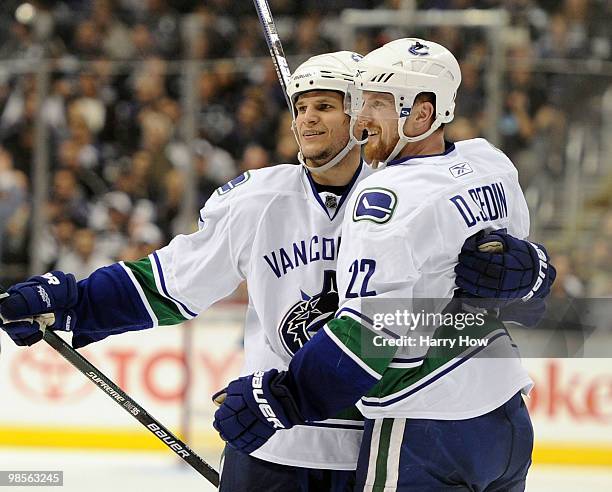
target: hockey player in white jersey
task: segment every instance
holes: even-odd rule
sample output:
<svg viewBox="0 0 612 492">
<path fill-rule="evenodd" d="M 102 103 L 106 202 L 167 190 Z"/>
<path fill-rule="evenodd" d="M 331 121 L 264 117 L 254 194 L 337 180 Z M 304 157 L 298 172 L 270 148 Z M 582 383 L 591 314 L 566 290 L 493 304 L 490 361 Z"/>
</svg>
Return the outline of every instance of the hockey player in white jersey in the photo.
<svg viewBox="0 0 612 492">
<path fill-rule="evenodd" d="M 98 270 L 77 284 L 72 276 L 57 272 L 32 278 L 9 289 L 10 297 L 0 305 L 2 315 L 12 320 L 53 310 L 58 321 L 54 329 L 72 329 L 74 347 L 81 347 L 114 334 L 177 323 L 193 317 L 233 291 L 245 279 L 249 287 L 249 306 L 246 314 L 243 374 L 274 368 L 286 369 L 294 355 L 337 310 L 338 298 L 335 275 L 344 212 L 354 187 L 372 171 L 361 162 L 358 142 L 354 134 L 355 119 L 345 113 L 345 99 L 359 55 L 348 51 L 314 57 L 296 69 L 288 90 L 295 105 L 294 131 L 300 145 L 302 166 L 282 165 L 242 174 L 217 190 L 201 211 L 198 233 L 178 236 L 167 246 L 139 261 L 118 263 Z M 268 440 L 268 426 L 252 421 L 251 433 L 231 442 L 238 450 L 227 447 L 221 482 L 222 491 L 343 491 L 352 489 L 363 427 L 363 418 L 351 409 L 277 434 Z M 30 344 L 40 339 L 40 332 L 33 325 L 16 323 L 2 326 L 19 345 Z M 474 273 L 473 255 L 466 256 L 465 271 Z M 477 279 L 470 291 L 486 288 L 488 279 L 483 284 Z M 233 398 L 230 394 L 225 405 L 232 405 Z M 533 273 L 533 264 L 524 269 Z"/>
<path fill-rule="evenodd" d="M 177 323 L 192 318 L 232 292 L 244 279 L 248 282 L 249 302 L 245 321 L 243 374 L 275 367 L 286 368 L 293 356 L 338 308 L 335 272 L 344 207 L 357 182 L 372 171 L 361 160 L 358 140 L 351 135 L 355 120 L 345 112 L 344 98 L 361 54 L 345 51 L 312 57 L 295 71 L 287 90 L 294 104 L 294 131 L 300 145 L 300 166 L 285 164 L 244 173 L 218 189 L 201 210 L 198 233 L 177 236 L 168 246 L 137 262 L 121 262 L 99 270 L 78 284 L 58 272 L 52 272 L 65 292 L 48 294 L 62 309 L 56 318 L 70 317 L 74 346 L 78 348 L 115 333 Z M 306 491 L 344 491 L 352 488 L 363 427 L 363 418 L 355 408 L 323 422 L 300 427 L 272 439 L 250 456 L 231 448 L 226 449 L 220 491 L 292 491 L 299 487 Z M 11 306 L 40 285 L 34 279 L 9 289 L 11 297 L 0 306 L 3 315 L 15 319 L 25 310 L 34 314 L 33 299 L 24 306 Z M 21 334 L 15 326 L 7 325 L 6 330 L 20 345 L 40 339 L 40 332 L 25 325 Z"/>
<path fill-rule="evenodd" d="M 229 443 L 240 442 L 248 431 L 241 423 L 254 419 L 266 424 L 274 437 L 301 423 L 323 419 L 356 401 L 367 421 L 357 469 L 358 491 L 439 491 L 443 490 L 504 491 L 524 490 L 534 436 L 521 393 L 527 394 L 533 383 L 516 356 L 514 344 L 503 324 L 479 311 L 464 313 L 450 303 L 455 288 L 456 250 L 471 251 L 478 271 L 491 279 L 486 288 L 492 297 L 511 297 L 501 292 L 507 278 L 497 272 L 508 260 L 522 278 L 522 265 L 534 261 L 539 264 L 539 275 L 521 283 L 523 299 L 546 295 L 555 275 L 542 246 L 511 238 L 504 229 L 523 239 L 529 232 L 529 214 L 514 167 L 507 157 L 482 138 L 452 144 L 444 140 L 444 124 L 452 121 L 456 94 L 460 83 L 460 68 L 452 53 L 436 43 L 417 39 L 400 39 L 370 53 L 359 64 L 351 104 L 370 134 L 365 149 L 366 158 L 382 169 L 361 181 L 348 203 L 342 231 L 343 242 L 337 266 L 340 307 L 336 314 L 293 358 L 287 372 L 261 371 L 230 383 L 227 402 L 216 413 L 215 426 Z M 479 240 L 469 238 L 482 229 L 497 231 L 493 234 L 513 254 L 502 261 L 474 250 Z M 398 308 L 413 314 L 432 314 L 433 327 L 422 321 L 410 327 Z M 461 276 L 468 284 L 480 276 Z M 440 321 L 451 316 L 451 324 Z M 419 309 L 428 305 L 431 312 Z"/>
</svg>

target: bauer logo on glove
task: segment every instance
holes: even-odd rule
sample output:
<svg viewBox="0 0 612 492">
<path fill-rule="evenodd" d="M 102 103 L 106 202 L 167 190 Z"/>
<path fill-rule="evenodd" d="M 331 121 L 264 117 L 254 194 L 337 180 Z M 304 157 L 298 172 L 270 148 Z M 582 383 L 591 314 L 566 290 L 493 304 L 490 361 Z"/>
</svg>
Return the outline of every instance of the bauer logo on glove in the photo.
<svg viewBox="0 0 612 492">
<path fill-rule="evenodd" d="M 279 429 L 287 429 L 304 422 L 295 402 L 285 382 L 286 373 L 273 369 L 265 372 L 260 371 L 233 381 L 224 389 L 213 395 L 212 399 L 219 407 L 215 413 L 213 425 L 223 440 L 236 449 L 248 454 L 262 446 Z"/>
</svg>

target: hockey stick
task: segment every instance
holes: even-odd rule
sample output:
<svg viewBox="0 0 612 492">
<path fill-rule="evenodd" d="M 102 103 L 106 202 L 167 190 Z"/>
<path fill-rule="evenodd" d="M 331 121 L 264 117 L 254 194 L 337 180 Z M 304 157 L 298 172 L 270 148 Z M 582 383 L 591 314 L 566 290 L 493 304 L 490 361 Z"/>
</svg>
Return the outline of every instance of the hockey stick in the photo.
<svg viewBox="0 0 612 492">
<path fill-rule="evenodd" d="M 291 72 L 287 62 L 279 36 L 267 0 L 253 0 L 259 19 L 264 31 L 264 34 L 276 71 L 286 102 L 291 113 L 293 114 L 292 104 L 287 93 L 287 88 Z"/>
<path fill-rule="evenodd" d="M 169 448 L 179 456 L 212 484 L 217 488 L 219 485 L 219 473 L 192 450 L 187 445 L 156 419 L 152 416 L 122 390 L 110 379 L 100 371 L 52 330 L 46 328 L 54 323 L 54 315 L 50 313 L 35 317 L 35 320 L 40 324 L 44 334 L 43 339 L 48 344 L 79 371 L 91 380 L 106 394 L 143 425 Z M 0 300 L 7 295 L 0 286 Z"/>
</svg>

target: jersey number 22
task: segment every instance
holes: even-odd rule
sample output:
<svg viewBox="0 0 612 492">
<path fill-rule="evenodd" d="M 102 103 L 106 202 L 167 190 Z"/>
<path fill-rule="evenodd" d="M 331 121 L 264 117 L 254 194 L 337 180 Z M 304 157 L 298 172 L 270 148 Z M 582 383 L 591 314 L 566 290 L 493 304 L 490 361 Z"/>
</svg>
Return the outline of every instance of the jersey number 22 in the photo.
<svg viewBox="0 0 612 492">
<path fill-rule="evenodd" d="M 372 259 L 362 259 L 360 260 L 355 260 L 349 268 L 349 272 L 352 274 L 345 297 L 348 298 L 367 297 L 377 295 L 375 290 L 368 291 L 368 283 L 376 268 L 376 261 Z M 358 293 L 353 291 L 354 288 L 359 287 L 355 285 L 358 280 L 358 277 L 362 277 L 361 286 Z"/>
</svg>

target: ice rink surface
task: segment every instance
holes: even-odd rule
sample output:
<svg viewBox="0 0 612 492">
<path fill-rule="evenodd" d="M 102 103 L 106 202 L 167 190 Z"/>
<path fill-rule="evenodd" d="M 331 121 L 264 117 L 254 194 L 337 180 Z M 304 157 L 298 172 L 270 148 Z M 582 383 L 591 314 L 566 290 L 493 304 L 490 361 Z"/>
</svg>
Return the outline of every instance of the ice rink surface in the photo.
<svg viewBox="0 0 612 492">
<path fill-rule="evenodd" d="M 114 490 L 145 490 L 149 492 L 179 491 L 184 492 L 207 492 L 215 490 L 200 475 L 173 456 L 163 452 L 147 453 L 105 452 L 38 450 L 20 450 L 0 448 L 0 470 L 64 470 L 64 486 L 54 488 L 66 492 L 106 492 Z M 612 492 L 612 468 L 553 466 L 534 466 L 530 471 L 527 490 L 531 492 L 573 492 L 577 490 L 592 492 Z M 214 455 L 204 456 L 214 468 L 218 468 L 218 456 Z M 31 487 L 19 487 L 14 490 L 25 491 L 42 489 Z M 8 486 L 0 490 L 12 490 Z"/>
</svg>

